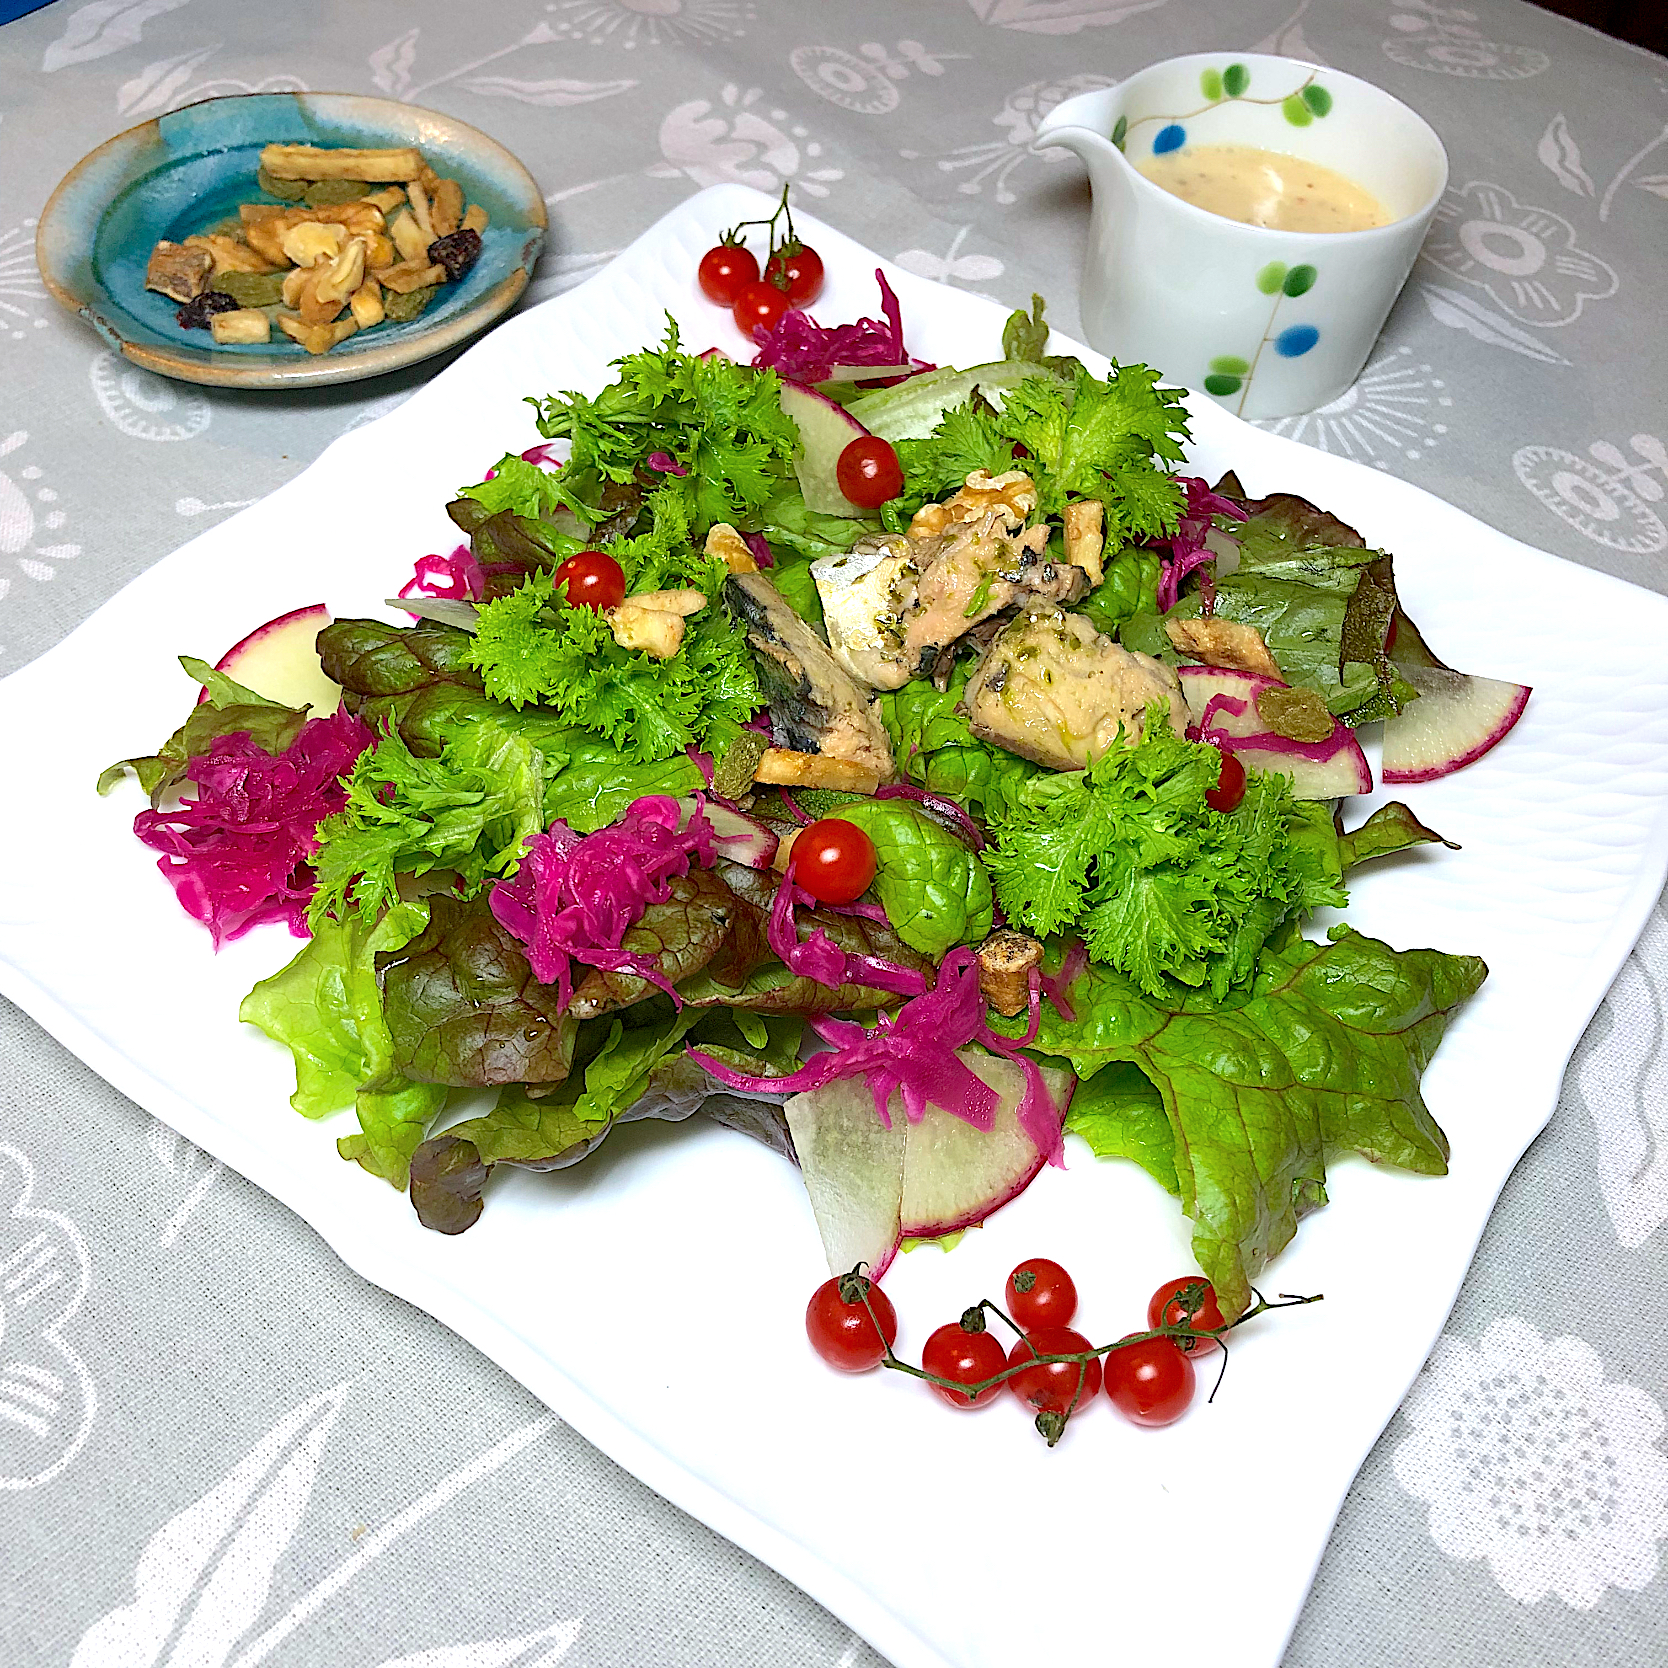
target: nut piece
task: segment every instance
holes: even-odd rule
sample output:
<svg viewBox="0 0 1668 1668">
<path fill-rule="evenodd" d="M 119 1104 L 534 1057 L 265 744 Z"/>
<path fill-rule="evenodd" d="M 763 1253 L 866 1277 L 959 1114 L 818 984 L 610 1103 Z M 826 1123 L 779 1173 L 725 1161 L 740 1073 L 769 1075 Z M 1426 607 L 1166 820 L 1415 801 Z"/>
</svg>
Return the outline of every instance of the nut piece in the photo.
<svg viewBox="0 0 1668 1668">
<path fill-rule="evenodd" d="M 1165 621 L 1166 633 L 1178 651 L 1208 665 L 1245 671 L 1285 681 L 1283 672 L 1256 628 L 1247 624 L 1214 617 Z"/>
<path fill-rule="evenodd" d="M 445 282 L 446 274 L 442 267 L 411 260 L 406 260 L 379 273 L 378 277 L 385 289 L 401 294 Z"/>
<path fill-rule="evenodd" d="M 426 265 L 428 244 L 432 240 L 424 237 L 421 229 L 411 210 L 405 210 L 395 215 L 388 223 L 388 232 L 402 260 L 407 261 L 422 260 Z"/>
<path fill-rule="evenodd" d="M 681 646 L 685 628 L 683 616 L 679 613 L 641 606 L 634 601 L 628 601 L 604 613 L 616 641 L 623 648 L 645 652 L 656 658 L 671 659 Z"/>
<path fill-rule="evenodd" d="M 356 332 L 360 326 L 350 317 L 330 323 L 310 324 L 292 315 L 281 312 L 275 316 L 281 330 L 312 354 L 323 354 Z"/>
<path fill-rule="evenodd" d="M 438 234 L 434 228 L 428 190 L 420 179 L 414 179 L 407 185 L 407 196 L 410 210 L 419 228 L 423 231 L 428 242 L 432 242 Z"/>
<path fill-rule="evenodd" d="M 155 290 L 179 302 L 189 302 L 207 289 L 214 264 L 213 253 L 202 247 L 189 247 L 163 239 L 154 246 L 147 267 L 145 288 Z"/>
<path fill-rule="evenodd" d="M 461 185 L 455 180 L 447 178 L 440 181 L 433 194 L 430 206 L 430 217 L 436 237 L 443 237 L 459 229 L 464 208 L 464 200 Z"/>
<path fill-rule="evenodd" d="M 384 321 L 385 311 L 380 285 L 374 277 L 368 277 L 349 299 L 349 309 L 356 323 L 362 328 L 369 328 Z"/>
<path fill-rule="evenodd" d="M 993 477 L 981 469 L 967 475 L 964 485 L 941 504 L 924 504 L 912 519 L 908 532 L 911 538 L 927 537 L 943 532 L 953 521 L 974 522 L 989 511 L 997 513 L 1004 528 L 1011 532 L 1022 526 L 1037 506 L 1037 491 L 1031 478 L 1018 469 Z"/>
<path fill-rule="evenodd" d="M 705 607 L 707 600 L 704 593 L 694 588 L 674 588 L 636 594 L 627 599 L 632 604 L 642 608 L 667 612 L 685 617 L 698 613 Z"/>
<path fill-rule="evenodd" d="M 281 247 L 288 260 L 298 267 L 308 267 L 326 259 L 334 260 L 348 238 L 343 226 L 310 219 L 293 225 L 281 235 Z"/>
<path fill-rule="evenodd" d="M 400 185 L 389 185 L 364 197 L 361 201 L 367 205 L 374 206 L 385 216 L 390 214 L 406 201 L 406 193 Z"/>
<path fill-rule="evenodd" d="M 1030 973 L 1041 966 L 1043 946 L 1036 938 L 1005 927 L 992 933 L 977 949 L 980 993 L 988 1004 L 1006 1017 L 1013 1017 L 1028 1007 Z"/>
<path fill-rule="evenodd" d="M 470 204 L 464 214 L 460 223 L 460 229 L 472 230 L 479 234 L 485 231 L 489 223 L 489 216 L 487 211 L 478 204 Z"/>
<path fill-rule="evenodd" d="M 333 304 L 338 308 L 362 285 L 365 273 L 367 244 L 364 239 L 355 237 L 350 239 L 316 283 L 314 292 L 319 303 Z"/>
<path fill-rule="evenodd" d="M 260 309 L 244 308 L 216 314 L 209 320 L 213 340 L 218 344 L 242 344 L 267 343 L 270 339 L 270 325 L 266 313 Z"/>
<path fill-rule="evenodd" d="M 878 773 L 864 766 L 844 759 L 771 747 L 765 751 L 754 773 L 754 781 L 759 784 L 793 787 L 817 787 L 872 794 L 881 782 Z"/>
<path fill-rule="evenodd" d="M 391 239 L 385 232 L 375 232 L 365 238 L 366 246 L 365 264 L 368 271 L 378 271 L 396 264 L 397 252 Z"/>
<path fill-rule="evenodd" d="M 1092 586 L 1098 586 L 1104 578 L 1103 556 L 1104 542 L 1104 505 L 1099 499 L 1087 498 L 1066 504 L 1063 515 L 1065 559 L 1067 563 L 1083 568 Z"/>
<path fill-rule="evenodd" d="M 230 271 L 263 274 L 274 270 L 274 264 L 268 261 L 244 241 L 224 234 L 211 233 L 192 235 L 185 240 L 185 247 L 207 249 L 213 258 L 215 275 Z"/>
<path fill-rule="evenodd" d="M 717 522 L 710 527 L 704 546 L 704 554 L 710 557 L 716 556 L 724 561 L 729 572 L 733 574 L 744 574 L 758 571 L 758 563 L 747 543 L 733 526 L 724 522 Z"/>
<path fill-rule="evenodd" d="M 400 182 L 419 179 L 427 165 L 415 147 L 380 149 L 324 148 L 300 145 L 268 144 L 261 153 L 260 166 L 276 179 L 291 180 L 351 179 L 372 182 Z"/>
</svg>

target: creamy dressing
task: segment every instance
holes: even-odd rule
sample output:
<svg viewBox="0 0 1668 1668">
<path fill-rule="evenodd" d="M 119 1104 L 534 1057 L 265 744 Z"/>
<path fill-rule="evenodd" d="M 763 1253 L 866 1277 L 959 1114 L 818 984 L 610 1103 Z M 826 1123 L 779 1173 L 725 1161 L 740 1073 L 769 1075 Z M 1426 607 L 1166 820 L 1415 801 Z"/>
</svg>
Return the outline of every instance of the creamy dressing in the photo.
<svg viewBox="0 0 1668 1668">
<path fill-rule="evenodd" d="M 1311 161 L 1246 145 L 1221 144 L 1184 148 L 1137 163 L 1138 172 L 1162 189 L 1214 214 L 1255 226 L 1294 232 L 1327 233 L 1355 231 L 1389 224 L 1393 217 L 1373 195 L 1342 174 Z"/>
</svg>

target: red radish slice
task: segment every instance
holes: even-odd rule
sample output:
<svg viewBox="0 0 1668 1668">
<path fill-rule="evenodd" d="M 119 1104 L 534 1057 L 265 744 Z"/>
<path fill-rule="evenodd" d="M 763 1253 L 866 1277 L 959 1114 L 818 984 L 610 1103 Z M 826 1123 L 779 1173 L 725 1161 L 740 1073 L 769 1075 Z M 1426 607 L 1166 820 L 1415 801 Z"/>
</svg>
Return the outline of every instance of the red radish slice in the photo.
<svg viewBox="0 0 1668 1668">
<path fill-rule="evenodd" d="M 714 837 L 721 855 L 747 867 L 760 870 L 771 869 L 780 842 L 778 836 L 760 821 L 707 800 L 703 806 L 704 816 L 714 830 Z M 694 798 L 683 798 L 678 801 L 682 815 L 681 827 L 694 809 Z"/>
<path fill-rule="evenodd" d="M 1506 736 L 1521 717 L 1531 693 L 1530 687 L 1440 668 L 1397 664 L 1398 673 L 1419 692 L 1419 698 L 1384 725 L 1382 778 L 1386 785 L 1427 782 L 1451 774 L 1486 754 Z"/>
<path fill-rule="evenodd" d="M 311 707 L 313 717 L 326 717 L 339 707 L 342 689 L 325 675 L 315 645 L 319 633 L 332 619 L 323 603 L 291 611 L 257 628 L 221 657 L 215 668 L 266 699 L 297 707 Z"/>
<path fill-rule="evenodd" d="M 1318 743 L 1299 743 L 1271 732 L 1256 710 L 1255 699 L 1263 690 L 1287 686 L 1272 677 L 1231 669 L 1203 666 L 1180 666 L 1177 671 L 1194 720 L 1210 738 L 1230 747 L 1246 769 L 1284 773 L 1292 779 L 1294 798 L 1320 800 L 1370 793 L 1373 785 L 1369 763 L 1350 729 L 1335 719 L 1332 734 Z"/>
<path fill-rule="evenodd" d="M 852 441 L 870 432 L 841 405 L 798 383 L 783 381 L 780 390 L 781 409 L 798 425 L 802 449 L 793 464 L 807 508 L 815 513 L 857 518 L 869 513 L 850 501 L 838 488 L 837 471 L 839 456 Z"/>
<path fill-rule="evenodd" d="M 891 1130 L 881 1127 L 867 1083 L 861 1078 L 842 1080 L 791 1098 L 784 1108 L 831 1272 L 843 1273 L 863 1260 L 875 1279 L 886 1270 L 903 1239 L 936 1237 L 977 1225 L 1024 1190 L 1043 1167 L 1045 1156 L 1018 1125 L 1017 1109 L 1025 1084 L 1019 1066 L 976 1047 L 958 1051 L 958 1056 L 999 1095 L 1000 1104 L 992 1130 L 983 1133 L 941 1108 L 929 1106 L 919 1124 L 908 1124 L 899 1094 L 890 1102 Z M 1045 1066 L 1044 1077 L 1058 1107 L 1064 1107 L 1070 1074 Z"/>
</svg>

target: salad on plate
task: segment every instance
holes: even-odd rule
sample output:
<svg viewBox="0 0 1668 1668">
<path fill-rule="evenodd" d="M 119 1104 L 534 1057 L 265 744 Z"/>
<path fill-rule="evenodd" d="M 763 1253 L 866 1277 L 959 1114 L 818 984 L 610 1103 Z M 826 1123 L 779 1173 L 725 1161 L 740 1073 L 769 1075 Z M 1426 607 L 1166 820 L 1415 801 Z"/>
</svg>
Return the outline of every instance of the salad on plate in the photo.
<svg viewBox="0 0 1668 1668">
<path fill-rule="evenodd" d="M 1015 1197 L 1078 1136 L 1095 1156 L 1140 1164 L 1190 1218 L 1199 1273 L 1156 1295 L 1144 1340 L 1176 1355 L 1201 1349 L 1264 1302 L 1252 1284 L 1326 1195 L 1326 1162 L 1341 1152 L 1440 1175 L 1449 1149 L 1419 1090 L 1449 1020 L 1486 977 L 1477 957 L 1303 926 L 1345 906 L 1356 866 L 1442 837 L 1399 802 L 1352 820 L 1342 805 L 1375 786 L 1361 732 L 1382 725 L 1382 782 L 1416 784 L 1472 763 L 1508 734 L 1530 692 L 1446 667 L 1402 607 L 1391 556 L 1313 503 L 1185 473 L 1186 407 L 1152 369 L 1051 355 L 1041 299 L 1009 319 L 998 357 L 958 370 L 917 359 L 882 273 L 879 316 L 826 328 L 811 317 L 822 262 L 774 219 L 763 273 L 736 228 L 701 263 L 699 284 L 754 336 L 753 363 L 688 348 L 670 318 L 605 387 L 533 397 L 541 445 L 503 456 L 446 505 L 460 542 L 418 562 L 389 619 L 333 618 L 321 602 L 262 625 L 213 664 L 182 656 L 199 700 L 155 754 L 111 766 L 100 790 L 132 773 L 151 799 L 133 824 L 184 908 L 219 943 L 277 921 L 305 942 L 243 1001 L 240 1016 L 292 1051 L 299 1113 L 354 1115 L 340 1155 L 404 1190 L 425 1226 L 455 1235 L 479 1219 L 498 1165 L 547 1170 L 582 1163 L 620 1122 L 705 1116 L 759 1138 L 799 1165 L 834 1277 L 807 1325 L 862 1366 L 892 1356 L 878 1282 L 900 1247 L 958 1236 Z M 1125 1343 L 1093 1348 L 1034 1296 L 1023 1264 L 1008 1291 L 1023 1336 L 1005 1366 L 977 1308 L 932 1349 L 927 1377 L 974 1406 L 1003 1381 L 1062 1422 Z M 1024 1387 L 1067 1369 L 1068 1396 Z"/>
</svg>

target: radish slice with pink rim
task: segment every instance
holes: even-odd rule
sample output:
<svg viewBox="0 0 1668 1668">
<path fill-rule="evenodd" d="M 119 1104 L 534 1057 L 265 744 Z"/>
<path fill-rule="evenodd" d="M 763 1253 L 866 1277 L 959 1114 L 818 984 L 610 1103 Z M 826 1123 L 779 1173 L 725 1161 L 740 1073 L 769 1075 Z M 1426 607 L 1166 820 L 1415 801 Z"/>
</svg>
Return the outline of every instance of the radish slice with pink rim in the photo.
<svg viewBox="0 0 1668 1668">
<path fill-rule="evenodd" d="M 1429 782 L 1450 774 L 1479 759 L 1502 741 L 1521 717 L 1531 693 L 1529 686 L 1456 672 L 1446 668 L 1398 665 L 1399 674 L 1418 691 L 1419 698 L 1385 723 L 1381 774 L 1385 785 Z"/>
</svg>

